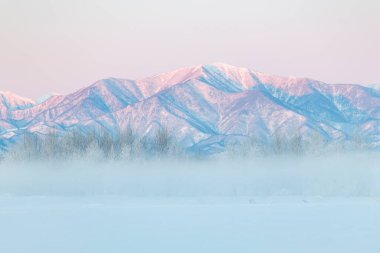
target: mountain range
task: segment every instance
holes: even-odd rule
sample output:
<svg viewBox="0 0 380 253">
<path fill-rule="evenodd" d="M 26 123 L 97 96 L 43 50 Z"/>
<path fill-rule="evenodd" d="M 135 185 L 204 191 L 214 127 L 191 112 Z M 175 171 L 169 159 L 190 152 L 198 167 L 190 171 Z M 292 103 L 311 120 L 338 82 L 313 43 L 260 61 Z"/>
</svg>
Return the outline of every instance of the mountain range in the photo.
<svg viewBox="0 0 380 253">
<path fill-rule="evenodd" d="M 204 152 L 222 152 L 227 144 L 240 138 L 255 137 L 265 140 L 278 133 L 289 136 L 298 135 L 308 138 L 317 133 L 327 141 L 348 140 L 358 135 L 362 137 L 375 148 L 379 147 L 380 133 L 380 91 L 374 88 L 350 84 L 330 84 L 306 78 L 286 77 L 265 74 L 245 68 L 219 63 L 188 67 L 138 80 L 111 78 L 105 79 L 67 95 L 53 95 L 41 103 L 6 92 L 0 92 L 0 149 L 5 150 L 24 133 L 46 134 L 51 132 L 64 133 L 74 128 L 84 131 L 100 127 L 112 132 L 130 128 L 142 135 L 149 135 L 161 127 L 165 127 L 190 150 L 196 150 Z"/>
</svg>

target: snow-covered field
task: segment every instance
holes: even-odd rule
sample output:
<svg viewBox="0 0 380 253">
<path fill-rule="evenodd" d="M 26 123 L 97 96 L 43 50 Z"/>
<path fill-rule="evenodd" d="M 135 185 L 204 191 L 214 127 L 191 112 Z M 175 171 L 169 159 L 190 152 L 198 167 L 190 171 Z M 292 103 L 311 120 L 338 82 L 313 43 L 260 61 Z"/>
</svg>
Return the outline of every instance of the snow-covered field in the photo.
<svg viewBox="0 0 380 253">
<path fill-rule="evenodd" d="M 246 160 L 176 161 L 159 161 L 120 163 L 60 162 L 24 164 L 0 163 L 0 252 L 199 252 L 364 252 L 380 252 L 380 173 L 378 167 L 380 157 L 372 154 L 327 157 L 301 158 L 266 158 Z"/>
<path fill-rule="evenodd" d="M 48 197 L 0 197 L 0 252 L 125 252 L 272 252 L 356 252 L 369 252 L 378 253 L 380 249 L 380 199 L 369 198 L 321 199 L 300 198 L 248 199 L 132 199 L 120 197 Z"/>
</svg>

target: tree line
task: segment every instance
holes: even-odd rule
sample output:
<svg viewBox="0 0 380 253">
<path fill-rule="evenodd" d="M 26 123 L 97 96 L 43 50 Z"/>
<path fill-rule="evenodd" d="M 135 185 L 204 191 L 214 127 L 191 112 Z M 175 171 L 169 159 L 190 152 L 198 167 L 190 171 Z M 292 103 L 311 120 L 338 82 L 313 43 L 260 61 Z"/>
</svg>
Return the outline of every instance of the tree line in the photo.
<svg viewBox="0 0 380 253">
<path fill-rule="evenodd" d="M 152 134 L 142 136 L 128 127 L 125 131 L 111 132 L 104 129 L 99 129 L 91 131 L 83 131 L 79 129 L 75 129 L 64 134 L 59 134 L 55 132 L 46 134 L 28 133 L 23 133 L 15 144 L 10 146 L 9 150 L 3 155 L 3 159 L 19 161 L 38 160 L 71 159 L 118 160 L 130 160 L 138 158 L 182 157 L 186 156 L 199 157 L 203 155 L 202 150 L 193 149 L 190 153 L 186 148 L 169 130 L 167 127 L 160 127 Z M 270 136 L 265 138 L 251 137 L 245 137 L 229 143 L 224 143 L 225 148 L 221 155 L 225 155 L 235 157 L 244 157 L 268 155 L 295 155 L 322 154 L 326 152 L 335 152 L 365 150 L 371 149 L 371 147 L 366 139 L 359 135 L 354 135 L 350 138 L 346 140 L 334 141 L 329 140 L 316 132 L 312 135 L 306 137 L 300 134 L 287 135 L 276 132 Z"/>
</svg>

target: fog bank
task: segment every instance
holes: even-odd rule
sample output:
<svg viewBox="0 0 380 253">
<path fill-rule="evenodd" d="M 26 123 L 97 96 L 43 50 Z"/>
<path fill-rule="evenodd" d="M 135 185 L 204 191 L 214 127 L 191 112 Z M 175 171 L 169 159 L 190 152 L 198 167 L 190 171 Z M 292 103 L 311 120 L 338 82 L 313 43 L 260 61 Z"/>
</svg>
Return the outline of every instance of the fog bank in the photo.
<svg viewBox="0 0 380 253">
<path fill-rule="evenodd" d="M 232 159 L 209 159 L 200 161 L 188 160 L 142 160 L 117 162 L 67 161 L 32 162 L 4 162 L 0 164 L 0 195 L 37 196 L 48 196 L 52 195 L 65 196 L 116 195 L 135 197 L 197 197 L 214 196 L 225 197 L 260 196 L 380 196 L 380 157 L 372 152 L 365 154 L 351 154 L 323 156 L 318 157 L 308 156 L 299 157 L 291 156 L 271 156 L 258 158 Z"/>
</svg>

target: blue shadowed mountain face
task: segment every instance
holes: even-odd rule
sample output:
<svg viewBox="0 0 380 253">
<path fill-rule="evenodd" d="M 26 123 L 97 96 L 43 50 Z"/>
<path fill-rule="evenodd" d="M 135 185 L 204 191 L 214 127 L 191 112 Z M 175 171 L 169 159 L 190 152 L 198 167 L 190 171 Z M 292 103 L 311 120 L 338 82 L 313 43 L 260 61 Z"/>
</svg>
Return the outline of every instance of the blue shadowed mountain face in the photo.
<svg viewBox="0 0 380 253">
<path fill-rule="evenodd" d="M 208 154 L 225 151 L 226 147 L 234 143 L 240 143 L 253 138 L 261 143 L 270 143 L 278 135 L 291 137 L 298 136 L 304 140 L 312 139 L 319 135 L 325 142 L 344 141 L 359 137 L 373 148 L 379 147 L 380 127 L 380 91 L 358 85 L 332 85 L 304 78 L 282 77 L 268 75 L 243 68 L 218 63 L 185 68 L 136 81 L 113 78 L 101 80 L 90 86 L 70 94 L 53 96 L 39 104 L 9 93 L 0 95 L 0 149 L 5 150 L 10 143 L 17 142 L 25 133 L 35 133 L 41 135 L 52 133 L 60 135 L 76 128 L 83 132 L 89 132 L 99 128 L 104 129 L 113 136 L 127 129 L 132 129 L 141 136 L 153 137 L 156 130 L 165 127 L 172 137 L 184 146 L 187 151 Z"/>
</svg>

